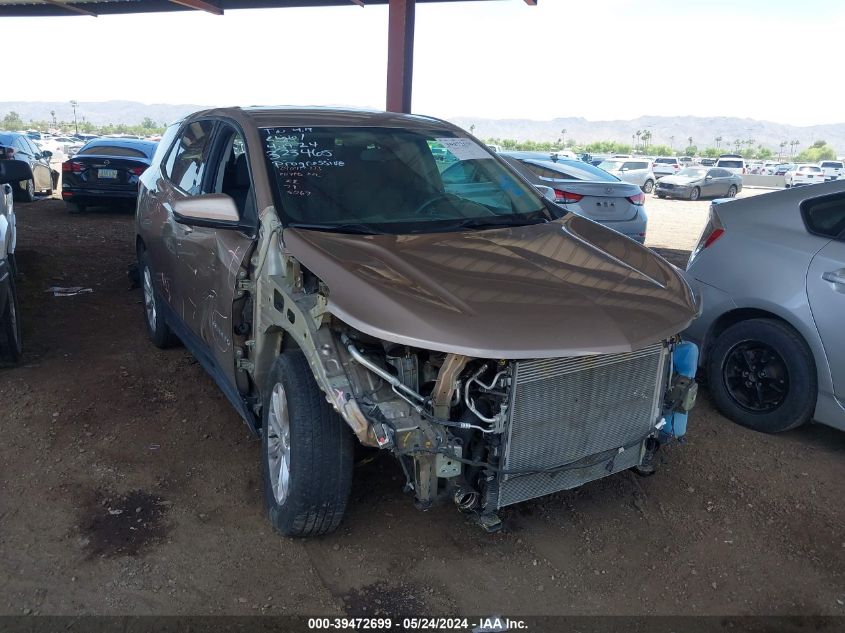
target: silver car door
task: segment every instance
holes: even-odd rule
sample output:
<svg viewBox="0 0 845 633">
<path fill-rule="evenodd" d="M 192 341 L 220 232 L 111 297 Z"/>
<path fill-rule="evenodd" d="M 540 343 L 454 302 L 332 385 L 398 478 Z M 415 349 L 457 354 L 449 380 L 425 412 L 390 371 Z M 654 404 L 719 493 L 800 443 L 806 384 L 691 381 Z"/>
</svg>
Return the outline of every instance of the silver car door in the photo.
<svg viewBox="0 0 845 633">
<path fill-rule="evenodd" d="M 845 196 L 838 196 L 838 208 L 828 208 L 824 218 L 820 212 L 815 219 L 806 207 L 802 210 L 808 229 L 823 232 L 827 231 L 840 237 L 830 241 L 816 254 L 810 264 L 807 279 L 807 293 L 814 320 L 825 349 L 833 380 L 835 396 L 845 398 L 845 310 Z"/>
</svg>

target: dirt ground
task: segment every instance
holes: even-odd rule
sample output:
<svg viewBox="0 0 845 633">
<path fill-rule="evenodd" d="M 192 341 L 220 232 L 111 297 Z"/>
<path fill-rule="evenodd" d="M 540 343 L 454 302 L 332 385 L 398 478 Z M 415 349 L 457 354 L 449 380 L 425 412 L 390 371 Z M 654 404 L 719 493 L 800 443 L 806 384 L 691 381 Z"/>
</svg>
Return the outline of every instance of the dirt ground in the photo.
<svg viewBox="0 0 845 633">
<path fill-rule="evenodd" d="M 449 505 L 420 514 L 402 491 L 402 474 L 389 458 L 357 466 L 349 513 L 337 534 L 309 541 L 281 539 L 269 530 L 260 502 L 259 445 L 186 349 L 156 350 L 145 338 L 139 290 L 130 290 L 125 268 L 133 261 L 132 213 L 108 209 L 69 217 L 58 199 L 18 205 L 20 282 L 26 354 L 21 367 L 0 369 L 0 614 L 470 614 L 845 614 L 845 434 L 815 425 L 779 436 L 760 435 L 732 424 L 713 411 L 705 390 L 691 419 L 686 443 L 662 450 L 658 474 L 645 480 L 628 473 L 506 509 L 504 532 L 488 536 Z M 706 219 L 707 202 L 687 202 L 648 200 L 650 243 L 681 265 Z M 48 286 L 85 286 L 92 293 L 57 298 L 44 291 Z"/>
</svg>

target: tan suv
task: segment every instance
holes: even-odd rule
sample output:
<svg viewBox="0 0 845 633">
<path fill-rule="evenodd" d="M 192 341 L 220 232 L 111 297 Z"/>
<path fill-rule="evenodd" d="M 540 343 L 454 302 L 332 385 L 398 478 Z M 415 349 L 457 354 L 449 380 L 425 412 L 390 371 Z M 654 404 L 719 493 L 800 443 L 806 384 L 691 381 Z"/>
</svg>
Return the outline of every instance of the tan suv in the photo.
<svg viewBox="0 0 845 633">
<path fill-rule="evenodd" d="M 426 117 L 344 109 L 214 109 L 194 114 L 167 130 L 141 183 L 137 211 L 137 247 L 149 336 L 161 348 L 180 338 L 212 376 L 253 432 L 261 434 L 265 504 L 272 524 L 280 533 L 299 536 L 326 533 L 340 524 L 350 491 L 355 442 L 394 453 L 420 508 L 448 498 L 492 531 L 501 525 L 497 512 L 504 506 L 576 486 L 632 467 L 650 474 L 654 453 L 665 438 L 680 434 L 695 392 L 694 382 L 679 373 L 677 333 L 693 319 L 697 308 L 691 291 L 675 268 L 637 243 L 546 200 L 490 150 L 451 124 Z M 451 167 L 448 184 L 440 176 Z"/>
</svg>

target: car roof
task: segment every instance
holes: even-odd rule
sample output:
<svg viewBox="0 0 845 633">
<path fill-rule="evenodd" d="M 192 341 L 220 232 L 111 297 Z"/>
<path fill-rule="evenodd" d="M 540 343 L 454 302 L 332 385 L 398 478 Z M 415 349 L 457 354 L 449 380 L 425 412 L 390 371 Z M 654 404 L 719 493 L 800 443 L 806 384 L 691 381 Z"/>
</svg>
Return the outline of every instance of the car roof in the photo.
<svg viewBox="0 0 845 633">
<path fill-rule="evenodd" d="M 205 116 L 223 116 L 244 122 L 248 121 L 257 127 L 321 126 L 340 127 L 385 127 L 415 129 L 424 128 L 447 128 L 451 130 L 460 131 L 457 126 L 437 118 L 420 115 L 397 113 L 366 109 L 313 106 L 250 106 L 248 107 L 227 107 L 210 109 L 196 112 L 185 118 L 197 118 Z"/>
</svg>

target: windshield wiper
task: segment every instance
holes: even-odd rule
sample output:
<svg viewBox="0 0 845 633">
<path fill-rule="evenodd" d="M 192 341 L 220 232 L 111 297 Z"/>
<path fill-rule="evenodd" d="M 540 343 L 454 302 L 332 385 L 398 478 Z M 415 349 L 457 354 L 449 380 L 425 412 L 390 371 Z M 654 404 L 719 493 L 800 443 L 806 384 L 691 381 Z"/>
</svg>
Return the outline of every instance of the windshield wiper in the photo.
<svg viewBox="0 0 845 633">
<path fill-rule="evenodd" d="M 294 222 L 287 224 L 287 228 L 300 228 L 310 230 L 315 230 L 329 232 L 355 234 L 367 235 L 386 234 L 386 232 L 366 224 L 358 223 L 324 224 Z"/>
<path fill-rule="evenodd" d="M 462 229 L 483 229 L 509 227 L 514 227 L 548 223 L 549 219 L 542 217 L 527 218 L 523 216 L 506 216 L 498 218 L 486 217 L 465 219 L 448 228 L 457 230 Z"/>
</svg>

